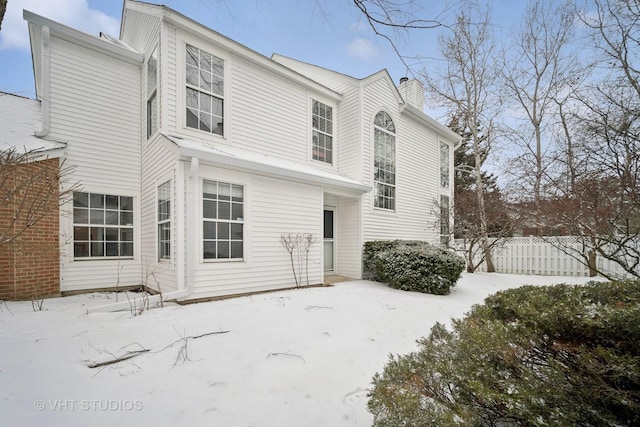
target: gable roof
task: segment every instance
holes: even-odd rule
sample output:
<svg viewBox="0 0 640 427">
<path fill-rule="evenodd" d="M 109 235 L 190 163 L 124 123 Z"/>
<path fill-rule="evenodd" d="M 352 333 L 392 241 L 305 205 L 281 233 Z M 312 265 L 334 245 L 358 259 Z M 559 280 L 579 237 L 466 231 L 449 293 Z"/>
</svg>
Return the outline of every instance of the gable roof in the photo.
<svg viewBox="0 0 640 427">
<path fill-rule="evenodd" d="M 294 81 L 327 97 L 338 102 L 342 97 L 340 93 L 304 75 L 269 58 L 186 16 L 166 6 L 143 2 L 136 0 L 124 0 L 123 13 L 121 24 L 121 39 L 126 32 L 125 27 L 129 19 L 128 14 L 133 13 L 145 14 L 155 18 L 160 18 L 164 21 L 180 29 L 204 40 L 212 42 L 231 53 L 267 70 L 281 75 L 289 80 Z"/>
<path fill-rule="evenodd" d="M 36 137 L 34 133 L 41 128 L 42 124 L 41 113 L 41 105 L 39 101 L 4 92 L 0 92 L 0 152 L 8 150 L 15 149 L 18 154 L 31 153 L 46 154 L 50 156 L 56 156 L 62 154 L 55 151 L 64 148 L 66 144 L 47 140 Z"/>
<path fill-rule="evenodd" d="M 296 70 L 312 78 L 323 80 L 332 80 L 338 83 L 347 84 L 364 87 L 382 79 L 387 83 L 400 108 L 400 113 L 404 113 L 417 120 L 443 137 L 455 143 L 461 140 L 460 136 L 422 111 L 406 102 L 386 69 L 380 70 L 364 78 L 358 78 L 319 66 L 311 64 L 278 54 L 273 54 L 272 59 Z M 330 83 L 324 83 L 330 86 Z"/>
</svg>

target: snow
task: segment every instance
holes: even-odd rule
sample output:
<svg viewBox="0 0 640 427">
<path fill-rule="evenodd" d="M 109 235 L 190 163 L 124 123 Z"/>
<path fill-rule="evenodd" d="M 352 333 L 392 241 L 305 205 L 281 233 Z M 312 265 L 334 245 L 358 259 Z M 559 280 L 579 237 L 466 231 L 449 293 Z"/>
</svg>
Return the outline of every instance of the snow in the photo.
<svg viewBox="0 0 640 427">
<path fill-rule="evenodd" d="M 449 296 L 436 296 L 394 290 L 376 282 L 358 281 L 339 283 L 331 287 L 290 290 L 189 305 L 166 304 L 163 308 L 152 308 L 137 316 L 127 312 L 86 314 L 87 308 L 116 301 L 115 293 L 97 293 L 44 300 L 43 311 L 33 312 L 31 301 L 0 303 L 0 425 L 95 426 L 168 425 L 259 426 L 371 426 L 372 417 L 365 408 L 372 375 L 382 370 L 390 354 L 402 354 L 417 349 L 415 340 L 426 335 L 436 321 L 448 323 L 452 317 L 461 317 L 470 307 L 496 291 L 525 284 L 586 283 L 590 278 L 577 278 L 476 273 L 464 274 Z M 126 361 L 96 369 L 87 367 L 142 348 L 150 350 Z M 184 338 L 225 331 L 188 340 L 184 349 Z"/>
</svg>

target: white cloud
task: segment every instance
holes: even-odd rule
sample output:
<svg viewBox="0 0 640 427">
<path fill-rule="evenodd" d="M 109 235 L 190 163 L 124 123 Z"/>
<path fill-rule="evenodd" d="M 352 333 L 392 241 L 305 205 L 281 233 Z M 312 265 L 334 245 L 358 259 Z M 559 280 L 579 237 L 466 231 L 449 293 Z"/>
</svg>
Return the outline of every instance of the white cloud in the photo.
<svg viewBox="0 0 640 427">
<path fill-rule="evenodd" d="M 3 21 L 0 33 L 0 49 L 29 49 L 29 39 L 27 25 L 23 18 L 23 8 L 30 11 L 74 28 L 97 36 L 99 32 L 115 35 L 119 34 L 119 20 L 98 10 L 90 8 L 87 0 L 12 0 L 7 3 L 8 7 Z"/>
<path fill-rule="evenodd" d="M 349 56 L 359 59 L 367 61 L 372 59 L 378 55 L 378 51 L 374 45 L 369 41 L 363 38 L 355 38 L 345 47 Z"/>
</svg>

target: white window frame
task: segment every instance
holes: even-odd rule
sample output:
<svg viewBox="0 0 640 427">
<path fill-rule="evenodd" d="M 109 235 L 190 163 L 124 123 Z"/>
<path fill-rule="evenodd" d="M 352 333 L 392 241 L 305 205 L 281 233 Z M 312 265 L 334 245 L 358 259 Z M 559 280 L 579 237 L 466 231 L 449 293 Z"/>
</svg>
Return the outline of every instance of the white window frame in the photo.
<svg viewBox="0 0 640 427">
<path fill-rule="evenodd" d="M 163 182 L 157 186 L 157 195 L 156 199 L 157 213 L 156 217 L 157 225 L 157 259 L 160 261 L 172 261 L 173 246 L 172 243 L 173 238 L 172 234 L 173 202 L 172 180 L 170 179 Z M 166 186 L 167 195 L 167 199 L 162 199 L 164 190 Z M 164 237 L 163 231 L 169 231 L 168 239 Z M 164 204 L 167 208 L 162 208 Z"/>
<path fill-rule="evenodd" d="M 450 175 L 451 167 L 451 148 L 449 144 L 443 141 L 440 141 L 440 157 L 439 155 L 440 163 L 440 187 L 444 189 L 449 189 L 450 187 L 451 173 Z"/>
<path fill-rule="evenodd" d="M 217 53 L 213 53 L 212 47 L 203 47 L 197 43 L 193 43 L 190 41 L 185 41 L 182 45 L 182 54 L 181 70 L 182 100 L 181 105 L 183 113 L 183 124 L 184 128 L 195 132 L 224 137 L 225 129 L 229 126 L 226 122 L 226 94 L 227 80 L 226 76 L 227 60 L 222 56 Z M 222 62 L 222 71 L 211 75 L 221 79 L 222 83 L 222 87 L 221 91 L 213 91 L 213 83 L 210 90 L 200 85 L 200 77 L 202 77 L 202 70 L 198 62 L 199 80 L 198 84 L 189 83 L 188 78 L 189 74 L 186 70 L 191 67 L 188 65 L 189 57 L 186 51 L 190 48 L 197 49 L 200 59 L 202 51 L 203 52 Z M 202 96 L 221 101 L 221 107 L 220 111 L 221 115 L 213 114 L 213 104 L 207 109 L 203 109 L 201 104 Z M 209 130 L 200 128 L 201 123 L 200 116 L 201 111 L 210 115 L 212 122 Z M 188 110 L 195 111 L 198 113 L 197 121 L 198 127 L 188 125 L 189 119 Z M 191 90 L 197 93 L 197 108 L 188 102 L 188 94 Z M 213 119 L 218 116 L 222 123 L 220 133 L 214 131 L 218 127 L 213 125 Z"/>
<path fill-rule="evenodd" d="M 375 209 L 379 209 L 387 211 L 395 211 L 397 207 L 397 169 L 396 140 L 397 131 L 395 128 L 395 122 L 390 114 L 386 111 L 381 109 L 375 115 L 373 121 L 373 180 L 374 184 L 373 199 L 374 197 L 373 205 Z M 380 168 L 376 165 L 378 157 L 385 157 L 382 155 L 379 156 L 377 148 L 377 134 L 384 135 L 392 145 L 391 150 L 392 159 L 384 159 L 391 164 L 392 170 Z M 385 127 L 376 124 L 376 119 L 381 114 L 386 114 L 391 120 L 391 125 L 394 131 L 388 130 L 389 126 Z M 383 180 L 379 179 L 381 174 L 386 176 Z M 385 147 L 386 154 L 390 151 Z M 386 203 L 381 203 L 382 200 L 386 200 Z M 382 192 L 386 194 L 379 194 Z"/>
<path fill-rule="evenodd" d="M 311 159 L 318 162 L 329 165 L 333 165 L 335 161 L 335 106 L 315 98 L 311 98 L 311 132 L 312 136 L 311 143 Z M 316 114 L 316 105 L 322 110 L 330 109 L 329 117 L 320 114 Z M 324 147 L 319 142 L 320 138 L 325 141 Z M 327 150 L 326 144 L 327 139 L 330 146 Z M 330 158 L 327 162 L 327 152 Z"/>
<path fill-rule="evenodd" d="M 449 248 L 451 237 L 451 197 L 447 194 L 440 194 L 440 198 L 439 202 L 440 212 L 439 218 L 440 226 L 440 241 L 441 247 L 445 248 Z"/>
<path fill-rule="evenodd" d="M 147 80 L 147 119 L 146 123 L 147 129 L 147 139 L 148 139 L 155 134 L 159 127 L 158 96 L 158 82 L 159 78 L 158 55 L 158 47 L 156 46 L 153 50 L 148 59 L 146 64 Z M 152 64 L 155 64 L 155 75 L 153 79 L 150 77 Z"/>
<path fill-rule="evenodd" d="M 246 185 L 217 179 L 203 179 L 201 182 L 201 191 L 200 195 L 202 206 L 202 240 L 202 258 L 204 262 L 230 262 L 245 261 L 246 257 L 246 243 L 247 239 L 246 230 L 246 223 L 245 219 L 247 202 L 246 195 L 247 194 Z M 229 218 L 217 218 L 220 211 L 220 202 L 224 203 L 228 201 L 217 198 L 204 197 L 205 193 L 205 186 L 208 184 L 216 184 L 217 188 L 217 195 L 220 196 L 220 184 L 230 186 L 229 203 Z M 230 257 L 218 257 L 219 253 L 218 242 L 229 242 L 228 252 Z M 206 246 L 207 242 L 216 244 L 216 257 L 207 257 Z M 219 224 L 229 224 L 228 238 L 220 239 L 219 234 L 220 229 Z M 239 243 L 242 251 L 242 257 L 231 257 L 233 243 Z M 216 218 L 206 216 L 206 210 L 211 209 L 205 202 L 215 202 L 215 212 Z M 215 224 L 215 238 L 208 237 L 205 230 L 206 224 Z M 242 201 L 233 201 L 233 190 L 238 188 L 242 190 Z M 239 226 L 242 234 L 241 240 L 232 238 L 234 225 Z M 234 206 L 241 205 L 241 217 L 237 216 L 234 220 Z"/>
<path fill-rule="evenodd" d="M 94 192 L 79 192 L 74 192 L 72 203 L 73 213 L 72 219 L 73 227 L 73 260 L 101 260 L 124 259 L 134 259 L 136 238 L 135 218 L 136 210 L 136 202 L 133 196 L 110 194 Z M 76 250 L 81 245 L 87 244 L 88 256 L 78 256 Z M 101 254 L 93 256 L 94 248 L 99 248 L 98 243 L 102 246 Z M 108 197 L 113 204 L 114 198 L 117 198 L 117 207 L 109 206 Z M 82 194 L 87 194 L 87 203 L 82 203 L 80 199 Z M 121 255 L 125 245 L 130 249 L 128 254 Z M 115 255 L 107 255 L 115 247 L 119 253 Z M 109 238 L 108 233 L 117 233 L 117 239 Z M 103 202 L 96 202 L 101 195 Z M 130 205 L 130 209 L 125 208 Z"/>
</svg>

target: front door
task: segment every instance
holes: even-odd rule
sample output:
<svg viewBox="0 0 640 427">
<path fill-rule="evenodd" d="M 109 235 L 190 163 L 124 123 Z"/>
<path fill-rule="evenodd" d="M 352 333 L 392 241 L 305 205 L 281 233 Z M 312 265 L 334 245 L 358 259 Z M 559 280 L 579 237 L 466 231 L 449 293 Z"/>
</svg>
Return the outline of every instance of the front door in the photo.
<svg viewBox="0 0 640 427">
<path fill-rule="evenodd" d="M 334 272 L 334 255 L 335 257 L 334 248 L 334 209 L 324 209 L 323 243 L 324 259 L 324 272 Z"/>
</svg>

